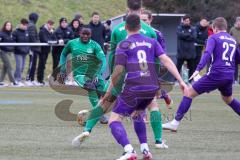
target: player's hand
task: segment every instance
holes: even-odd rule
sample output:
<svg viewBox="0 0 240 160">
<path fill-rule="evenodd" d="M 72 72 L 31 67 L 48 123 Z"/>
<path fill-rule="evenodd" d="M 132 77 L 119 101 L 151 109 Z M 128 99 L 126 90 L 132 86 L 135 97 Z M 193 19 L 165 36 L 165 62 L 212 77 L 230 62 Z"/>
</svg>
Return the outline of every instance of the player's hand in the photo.
<svg viewBox="0 0 240 160">
<path fill-rule="evenodd" d="M 195 77 L 199 75 L 199 71 L 195 71 L 191 77 L 188 79 L 191 80 Z"/>
<path fill-rule="evenodd" d="M 102 105 L 107 101 L 109 101 L 110 96 L 111 98 L 111 93 L 110 92 L 106 92 L 104 96 L 100 101 L 100 103 L 99 101 L 100 105 Z"/>
<path fill-rule="evenodd" d="M 98 84 L 99 79 L 97 75 L 93 80 L 94 83 L 97 84 Z"/>
<path fill-rule="evenodd" d="M 181 89 L 184 94 L 184 95 L 188 95 L 188 87 L 184 81 L 180 81 L 182 82 L 179 82 L 180 89 Z"/>
<path fill-rule="evenodd" d="M 60 44 L 64 44 L 64 40 L 63 39 L 59 39 L 61 40 L 58 40 L 59 45 Z"/>
<path fill-rule="evenodd" d="M 66 77 L 66 73 L 60 72 L 57 77 L 57 79 L 58 83 L 63 84 L 65 84 L 65 80 L 67 76 Z"/>
</svg>

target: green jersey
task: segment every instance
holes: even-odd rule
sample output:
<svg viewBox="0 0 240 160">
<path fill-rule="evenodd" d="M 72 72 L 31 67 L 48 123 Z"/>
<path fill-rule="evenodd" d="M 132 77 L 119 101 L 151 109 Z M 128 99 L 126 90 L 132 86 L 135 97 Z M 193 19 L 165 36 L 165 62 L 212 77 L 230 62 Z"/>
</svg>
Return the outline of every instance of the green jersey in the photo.
<svg viewBox="0 0 240 160">
<path fill-rule="evenodd" d="M 94 77 L 94 76 L 98 75 L 104 71 L 106 66 L 106 59 L 105 55 L 103 51 L 98 43 L 92 40 L 91 39 L 88 43 L 84 43 L 78 38 L 69 41 L 64 48 L 61 54 L 60 60 L 61 70 L 65 70 L 66 58 L 69 53 L 71 54 L 71 59 L 73 75 L 75 78 L 75 76 L 84 75 L 90 78 Z"/>
</svg>

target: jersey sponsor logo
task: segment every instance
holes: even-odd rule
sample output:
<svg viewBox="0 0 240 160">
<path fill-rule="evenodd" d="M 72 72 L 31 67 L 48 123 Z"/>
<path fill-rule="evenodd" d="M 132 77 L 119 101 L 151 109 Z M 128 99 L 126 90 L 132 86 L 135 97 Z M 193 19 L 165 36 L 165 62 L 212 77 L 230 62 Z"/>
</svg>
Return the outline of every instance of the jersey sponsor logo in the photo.
<svg viewBox="0 0 240 160">
<path fill-rule="evenodd" d="M 236 40 L 231 37 L 225 36 L 223 35 L 219 37 L 221 40 L 228 40 L 234 42 L 234 44 L 236 44 Z"/>
<path fill-rule="evenodd" d="M 88 59 L 87 55 L 79 55 L 76 57 L 77 61 L 87 61 Z"/>
<path fill-rule="evenodd" d="M 142 47 L 147 46 L 145 47 L 151 48 L 152 46 L 152 44 L 145 41 L 141 41 L 143 42 L 139 42 L 131 43 L 130 49 L 133 49 L 137 47 Z"/>
</svg>

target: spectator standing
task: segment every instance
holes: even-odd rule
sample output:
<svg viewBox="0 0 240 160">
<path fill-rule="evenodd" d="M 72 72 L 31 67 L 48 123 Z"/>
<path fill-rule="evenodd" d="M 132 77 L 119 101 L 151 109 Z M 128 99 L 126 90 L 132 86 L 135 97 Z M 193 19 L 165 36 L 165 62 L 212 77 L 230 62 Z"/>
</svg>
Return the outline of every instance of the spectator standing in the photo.
<svg viewBox="0 0 240 160">
<path fill-rule="evenodd" d="M 70 24 L 70 28 L 72 29 L 74 36 L 74 38 L 79 38 L 80 36 L 80 32 L 82 28 L 80 24 L 80 23 L 79 19 L 73 19 L 71 23 Z"/>
<path fill-rule="evenodd" d="M 41 51 L 41 48 L 39 46 L 35 46 L 30 48 L 31 52 L 30 53 L 30 57 L 29 68 L 26 80 L 26 85 L 31 86 L 35 85 L 37 83 L 34 80 L 36 68 L 37 62 L 38 57 Z M 39 43 L 39 35 L 37 29 L 36 24 L 38 20 L 39 16 L 37 13 L 32 13 L 30 14 L 29 15 L 29 23 L 28 27 L 29 39 L 31 43 Z"/>
<path fill-rule="evenodd" d="M 189 71 L 189 75 L 191 76 L 193 74 L 194 70 L 196 54 L 194 43 L 195 43 L 196 35 L 195 27 L 191 26 L 190 16 L 189 15 L 185 15 L 182 20 L 182 22 L 177 28 L 177 67 L 179 72 L 181 72 L 182 65 L 184 64 L 184 60 L 185 62 L 186 60 Z"/>
<path fill-rule="evenodd" d="M 48 57 L 49 52 L 50 54 L 51 48 L 50 46 L 42 46 L 41 49 L 41 54 L 39 54 L 39 60 L 37 74 L 37 78 L 38 82 L 37 84 L 38 86 L 42 86 L 45 85 L 44 78 L 44 73 L 46 64 Z M 56 39 L 53 33 L 54 31 L 54 21 L 50 20 L 48 20 L 46 24 L 44 24 L 41 28 L 40 26 L 39 38 L 41 43 L 49 43 L 47 42 L 52 41 L 56 40 Z"/>
<path fill-rule="evenodd" d="M 202 54 L 202 52 L 205 47 L 206 42 L 208 38 L 208 26 L 209 24 L 207 19 L 205 18 L 201 18 L 200 22 L 196 24 L 196 32 L 197 36 L 195 42 L 196 50 L 196 54 L 195 65 L 194 70 L 195 70 L 197 66 L 200 61 Z"/>
<path fill-rule="evenodd" d="M 79 13 L 77 13 L 74 17 L 73 19 L 78 19 L 80 23 L 80 27 L 83 28 L 84 26 L 84 17 Z"/>
<path fill-rule="evenodd" d="M 240 43 L 240 17 L 237 17 L 234 25 L 230 30 L 230 35 L 231 35 L 235 38 L 238 45 L 239 47 Z M 235 83 L 237 83 L 238 79 L 238 64 L 236 65 L 235 76 Z M 239 80 L 239 85 L 240 83 L 240 78 Z"/>
<path fill-rule="evenodd" d="M 12 66 L 10 61 L 10 57 L 11 57 L 13 50 L 14 52 L 14 47 L 8 46 L 2 46 L 0 49 L 0 56 L 2 60 L 3 64 L 3 65 L 0 77 L 0 86 L 5 86 L 4 82 L 3 82 L 5 78 L 6 74 L 8 74 L 9 79 L 11 83 L 11 85 L 15 86 L 19 86 L 16 82 L 14 77 L 13 72 Z M 12 31 L 12 26 L 11 22 L 7 21 L 6 21 L 3 26 L 0 32 L 0 43 L 9 43 L 13 42 Z"/>
<path fill-rule="evenodd" d="M 25 66 L 25 63 L 26 57 L 29 53 L 30 49 L 30 47 L 26 46 L 16 46 L 14 50 L 14 54 L 16 63 L 16 69 L 14 75 L 15 79 L 19 85 L 23 85 L 22 80 L 22 74 L 24 70 Z M 27 29 L 28 25 L 28 20 L 26 19 L 21 19 L 20 23 L 19 28 L 18 28 L 14 31 L 13 32 L 13 41 L 19 43 L 29 43 L 30 41 L 29 34 Z"/>
<path fill-rule="evenodd" d="M 67 19 L 63 17 L 59 21 L 60 26 L 55 30 L 54 34 L 58 42 L 58 44 L 65 45 L 63 44 L 67 44 L 68 41 L 74 38 L 74 36 L 73 32 L 68 26 Z M 62 51 L 64 47 L 65 46 L 55 46 L 52 51 L 53 67 L 53 76 L 56 81 L 57 72 L 56 74 L 54 71 L 58 66 L 60 60 L 60 56 Z"/>
<path fill-rule="evenodd" d="M 89 23 L 88 26 L 92 31 L 92 35 L 91 39 L 95 41 L 100 45 L 103 50 L 104 48 L 104 44 L 106 32 L 106 30 L 104 26 L 100 21 L 100 16 L 98 12 L 93 12 L 92 15 L 92 19 Z"/>
<path fill-rule="evenodd" d="M 110 48 L 111 32 L 111 20 L 107 20 L 104 24 L 105 30 L 105 38 L 104 42 L 105 40 L 104 45 L 104 51 L 106 55 L 107 52 Z"/>
</svg>

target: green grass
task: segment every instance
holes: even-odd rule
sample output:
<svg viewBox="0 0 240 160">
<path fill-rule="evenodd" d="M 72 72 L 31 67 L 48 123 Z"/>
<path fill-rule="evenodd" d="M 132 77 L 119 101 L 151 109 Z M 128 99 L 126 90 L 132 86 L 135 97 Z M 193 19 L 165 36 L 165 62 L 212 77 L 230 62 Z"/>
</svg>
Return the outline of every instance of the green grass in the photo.
<svg viewBox="0 0 240 160">
<path fill-rule="evenodd" d="M 58 21 L 62 16 L 67 17 L 70 21 L 77 12 L 81 13 L 85 19 L 85 23 L 89 22 L 91 15 L 92 11 L 97 11 L 101 14 L 102 20 L 105 20 L 111 17 L 124 13 L 126 9 L 125 0 L 0 0 L 0 25 L 2 25 L 6 20 L 10 20 L 16 26 L 21 18 L 27 18 L 30 12 L 36 12 L 40 14 L 40 18 L 38 23 L 38 27 L 39 26 L 45 23 L 49 18 L 55 20 L 56 23 L 55 26 L 58 26 Z"/>
<path fill-rule="evenodd" d="M 56 104 L 64 99 L 70 99 L 74 101 L 70 111 L 76 113 L 80 110 L 89 108 L 89 103 L 87 97 L 73 96 L 60 94 L 47 87 L 41 88 L 0 88 L 0 160 L 23 160 L 27 159 L 32 160 L 50 160 L 55 159 L 78 160 L 110 160 L 118 158 L 122 152 L 122 148 L 114 141 L 108 127 L 98 124 L 93 131 L 90 139 L 79 149 L 72 148 L 71 143 L 72 138 L 79 134 L 82 128 L 78 126 L 76 122 L 68 122 L 62 121 L 55 116 L 54 109 Z M 221 101 L 218 91 L 209 94 L 205 94 L 199 97 L 193 102 L 192 109 L 192 121 L 189 120 L 190 114 L 187 115 L 188 120 L 184 119 L 177 133 L 163 132 L 164 136 L 170 148 L 167 150 L 158 150 L 154 148 L 152 132 L 148 124 L 148 135 L 150 147 L 155 160 L 227 160 L 239 160 L 240 154 L 240 139 L 239 135 L 240 131 L 239 118 L 234 112 Z M 169 111 L 164 106 L 162 101 L 159 101 L 162 112 L 164 115 L 172 115 L 176 109 L 181 99 L 181 93 L 177 87 L 171 94 L 174 100 L 174 109 Z M 124 120 L 131 141 L 139 154 L 139 149 L 138 142 L 130 121 Z M 234 86 L 235 97 L 240 98 L 240 86 Z"/>
</svg>

